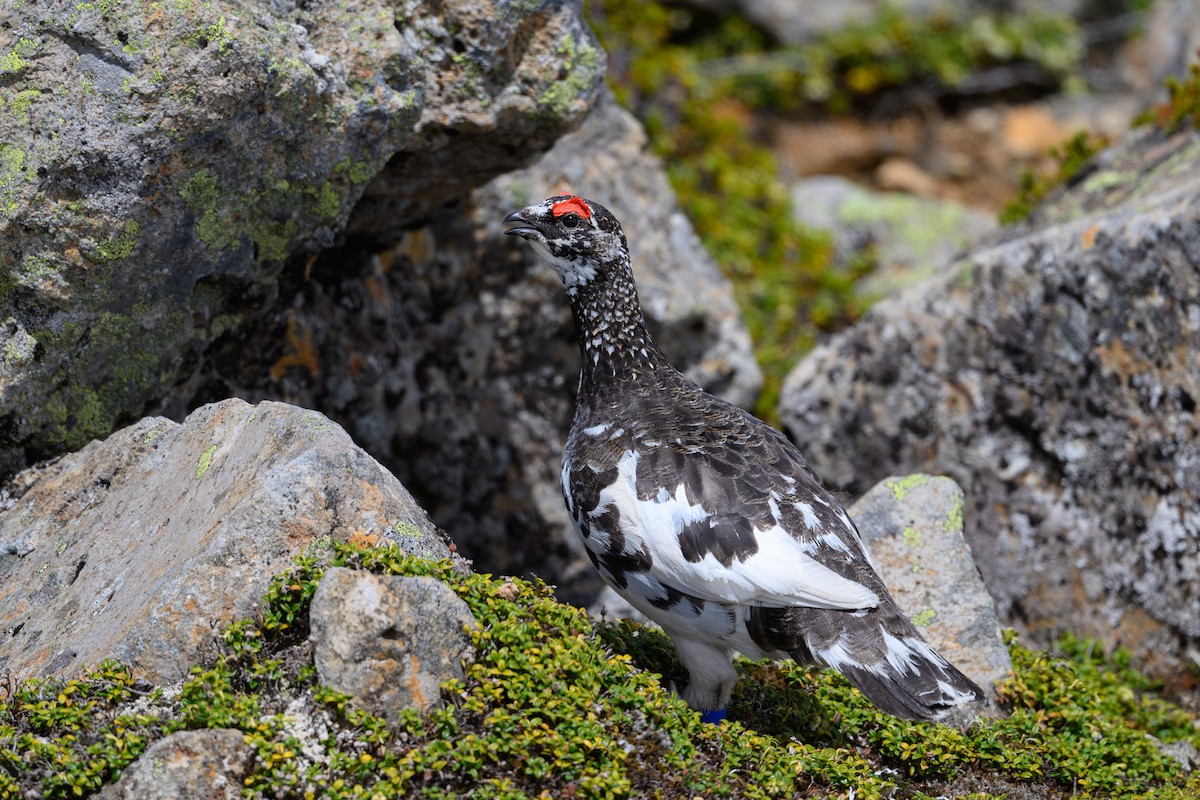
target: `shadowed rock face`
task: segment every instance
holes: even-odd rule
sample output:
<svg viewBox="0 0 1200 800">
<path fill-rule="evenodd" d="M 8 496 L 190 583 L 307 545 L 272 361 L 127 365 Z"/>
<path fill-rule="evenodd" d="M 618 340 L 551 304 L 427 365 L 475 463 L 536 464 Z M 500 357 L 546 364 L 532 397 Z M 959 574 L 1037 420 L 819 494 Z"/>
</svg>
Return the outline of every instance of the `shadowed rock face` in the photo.
<svg viewBox="0 0 1200 800">
<path fill-rule="evenodd" d="M 603 79 L 604 57 L 582 19 L 580 3 L 476 0 L 300 4 L 239 0 L 228 3 L 18 3 L 0 35 L 5 94 L 18 100 L 0 118 L 0 479 L 28 462 L 76 448 L 139 415 L 193 369 L 215 339 L 244 327 L 275 301 L 284 261 L 331 245 L 364 195 L 351 234 L 389 243 L 406 227 L 501 172 L 526 164 L 582 119 Z"/>
<path fill-rule="evenodd" d="M 789 376 L 781 403 L 781 418 L 817 472 L 839 488 L 859 493 L 888 473 L 919 470 L 952 475 L 967 491 L 966 534 L 1003 616 L 1040 636 L 1066 629 L 1131 647 L 1151 671 L 1186 686 L 1187 648 L 1200 638 L 1200 431 L 1196 411 L 1200 383 L 1200 143 L 1192 133 L 1168 138 L 1148 131 L 1103 154 L 1070 185 L 1048 200 L 1030 221 L 978 247 L 942 277 L 878 306 L 852 329 L 815 351 Z"/>
<path fill-rule="evenodd" d="M 0 670 L 18 678 L 52 674 L 73 674 L 106 658 L 121 659 L 152 682 L 173 681 L 213 652 L 220 629 L 252 614 L 273 575 L 289 567 L 294 556 L 313 547 L 324 553 L 332 540 L 390 541 L 410 553 L 431 558 L 449 558 L 452 552 L 402 485 L 323 415 L 280 403 L 249 404 L 231 400 L 196 410 L 183 424 L 151 417 L 49 465 L 22 473 L 6 495 L 0 520 Z"/>
</svg>

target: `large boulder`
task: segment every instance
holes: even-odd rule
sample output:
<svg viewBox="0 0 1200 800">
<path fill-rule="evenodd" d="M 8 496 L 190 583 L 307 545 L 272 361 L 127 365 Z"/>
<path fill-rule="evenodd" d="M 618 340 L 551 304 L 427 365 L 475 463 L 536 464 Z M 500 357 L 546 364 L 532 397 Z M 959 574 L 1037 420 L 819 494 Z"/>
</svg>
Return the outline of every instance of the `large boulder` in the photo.
<svg viewBox="0 0 1200 800">
<path fill-rule="evenodd" d="M 231 400 L 198 409 L 181 424 L 162 418 L 147 418 L 52 464 L 23 472 L 8 487 L 0 520 L 0 671 L 18 678 L 55 674 L 74 675 L 108 657 L 126 661 L 139 675 L 157 683 L 174 680 L 211 653 L 221 627 L 251 615 L 273 575 L 287 568 L 298 553 L 327 551 L 334 540 L 388 541 L 413 554 L 431 558 L 451 558 L 451 549 L 401 484 L 324 415 L 280 403 Z"/>
<path fill-rule="evenodd" d="M 495 175 L 527 163 L 582 118 L 601 84 L 605 60 L 575 2 L 480 0 L 437 2 L 300 3 L 246 0 L 194 3 L 81 3 L 51 0 L 7 6 L 0 41 L 3 112 L 0 116 L 0 480 L 34 460 L 79 447 L 140 415 L 192 370 L 214 339 L 242 328 L 277 297 L 277 280 L 286 258 L 302 271 L 304 258 L 333 243 L 362 197 L 362 211 L 350 231 L 369 239 L 394 241 L 402 229 Z"/>
<path fill-rule="evenodd" d="M 981 570 L 1003 616 L 1041 638 L 1068 630 L 1132 648 L 1145 668 L 1182 686 L 1188 671 L 1187 647 L 1200 639 L 1200 433 L 1196 411 L 1200 380 L 1200 136 L 1190 131 L 1168 137 L 1147 129 L 1105 152 L 1026 222 L 968 253 L 950 272 L 876 307 L 857 325 L 815 350 L 787 379 L 779 408 L 786 427 L 819 474 L 838 488 L 860 494 L 885 475 L 919 470 L 952 475 L 967 491 L 966 532 Z"/>
<path fill-rule="evenodd" d="M 216 347 L 196 382 L 180 390 L 163 412 L 175 417 L 199 402 L 221 397 L 276 398 L 323 410 L 353 433 L 355 439 L 394 472 L 482 570 L 515 574 L 534 572 L 561 585 L 573 599 L 585 600 L 600 584 L 585 554 L 578 550 L 559 488 L 560 453 L 572 415 L 579 363 L 573 323 L 558 277 L 529 251 L 503 234 L 505 214 L 568 187 L 611 208 L 626 227 L 649 325 L 675 363 L 706 387 L 739 404 L 753 404 L 762 379 L 729 284 L 681 212 L 658 159 L 650 153 L 643 128 L 607 94 L 577 132 L 564 136 L 535 166 L 500 177 L 402 239 L 397 247 L 377 253 L 345 249 L 324 254 L 253 331 L 231 334 Z"/>
</svg>

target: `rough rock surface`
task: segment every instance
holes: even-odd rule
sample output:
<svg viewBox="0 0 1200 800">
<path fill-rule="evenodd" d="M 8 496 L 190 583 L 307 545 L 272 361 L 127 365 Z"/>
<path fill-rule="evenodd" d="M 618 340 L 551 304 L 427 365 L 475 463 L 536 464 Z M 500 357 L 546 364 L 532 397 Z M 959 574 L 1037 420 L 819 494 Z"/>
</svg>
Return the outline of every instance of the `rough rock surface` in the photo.
<svg viewBox="0 0 1200 800">
<path fill-rule="evenodd" d="M 1041 637 L 1066 629 L 1132 648 L 1142 665 L 1179 687 L 1187 684 L 1187 650 L 1200 640 L 1200 429 L 1200 135 L 1143 131 L 1100 155 L 1073 183 L 1048 199 L 1028 223 L 1005 231 L 967 255 L 952 272 L 875 307 L 860 323 L 815 351 L 787 378 L 780 415 L 817 472 L 838 488 L 859 494 L 885 475 L 918 470 L 952 475 L 967 492 L 967 536 L 1002 617 Z"/>
<path fill-rule="evenodd" d="M 823 175 L 802 179 L 791 186 L 795 218 L 805 226 L 831 232 L 838 262 L 847 263 L 870 247 L 877 267 L 856 284 L 856 292 L 871 302 L 895 293 L 904 287 L 937 274 L 962 250 L 996 228 L 994 215 L 949 201 L 915 197 L 907 194 L 872 191 L 839 176 Z"/>
<path fill-rule="evenodd" d="M 985 587 L 963 533 L 963 492 L 951 479 L 921 474 L 886 479 L 875 486 L 848 510 L 863 536 L 879 574 L 897 602 L 931 644 L 987 692 L 1012 669 L 1011 659 L 1003 641 L 994 602 Z"/>
<path fill-rule="evenodd" d="M 22 474 L 10 485 L 0 517 L 0 670 L 18 678 L 56 673 L 73 674 L 108 657 L 124 660 L 141 676 L 157 683 L 177 679 L 209 652 L 221 627 L 251 614 L 271 578 L 303 550 L 354 537 L 383 537 L 414 554 L 449 558 L 451 551 L 402 485 L 322 414 L 277 403 L 250 404 L 234 400 L 199 408 L 181 424 L 150 417 L 76 453 Z"/>
<path fill-rule="evenodd" d="M 100 800 L 235 800 L 241 797 L 242 782 L 254 758 L 253 749 L 244 743 L 243 732 L 235 729 L 209 729 L 176 732 L 154 743 L 134 762 L 125 769 L 116 783 L 105 786 L 96 796 Z"/>
<path fill-rule="evenodd" d="M 326 255 L 252 336 L 233 335 L 215 351 L 200 380 L 182 390 L 162 412 L 174 417 L 194 404 L 221 397 L 276 398 L 326 411 L 399 477 L 468 555 L 486 571 L 514 574 L 537 573 L 577 600 L 599 589 L 599 580 L 575 540 L 559 489 L 559 460 L 573 408 L 579 363 L 571 316 L 557 276 L 502 232 L 506 213 L 567 187 L 610 207 L 626 225 L 649 325 L 675 363 L 704 386 L 739 404 L 752 404 L 762 379 L 729 285 L 678 208 L 658 160 L 649 153 L 643 128 L 607 95 L 578 131 L 565 137 L 535 166 L 503 177 L 476 192 L 469 203 L 447 210 L 435 224 L 409 234 L 396 248 L 377 254 L 337 250 Z"/>
<path fill-rule="evenodd" d="M 7 4 L 0 36 L 0 328 L 0 480 L 29 462 L 79 447 L 141 414 L 192 369 L 212 340 L 246 323 L 273 301 L 284 260 L 299 253 L 290 268 L 301 272 L 303 256 L 332 244 L 360 196 L 363 216 L 350 230 L 393 241 L 401 228 L 503 171 L 524 165 L 582 119 L 603 79 L 604 61 L 576 2 L 481 0 L 333 3 L 232 0 L 220 3 L 48 2 Z"/>
<path fill-rule="evenodd" d="M 314 661 L 321 684 L 351 695 L 363 708 L 396 722 L 401 709 L 415 708 L 423 713 L 441 705 L 439 684 L 453 678 L 465 680 L 464 662 L 473 657 L 473 647 L 468 628 L 478 626 L 467 604 L 442 582 L 428 577 L 381 576 L 342 568 L 327 569 L 313 597 L 310 614 Z"/>
</svg>

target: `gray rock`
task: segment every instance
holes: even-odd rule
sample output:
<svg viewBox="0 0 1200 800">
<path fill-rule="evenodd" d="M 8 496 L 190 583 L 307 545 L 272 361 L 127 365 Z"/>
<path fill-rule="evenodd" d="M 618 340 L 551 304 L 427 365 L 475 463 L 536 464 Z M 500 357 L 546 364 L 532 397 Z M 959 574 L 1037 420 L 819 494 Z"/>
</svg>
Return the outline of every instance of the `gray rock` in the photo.
<svg viewBox="0 0 1200 800">
<path fill-rule="evenodd" d="M 963 533 L 963 491 L 949 478 L 915 474 L 885 479 L 869 491 L 848 510 L 864 538 L 876 568 L 895 600 L 920 630 L 923 636 L 957 667 L 987 691 L 1011 671 L 1011 658 L 1004 644 L 994 602 L 985 587 Z"/>
<path fill-rule="evenodd" d="M 859 494 L 887 475 L 919 470 L 950 475 L 966 490 L 967 537 L 1003 619 L 1042 639 L 1066 630 L 1131 647 L 1142 667 L 1171 682 L 1188 675 L 1186 648 L 1200 639 L 1200 479 L 1196 408 L 1200 385 L 1200 137 L 1190 131 L 1169 138 L 1144 130 L 1101 155 L 1071 183 L 1048 198 L 1027 223 L 1004 231 L 963 258 L 955 270 L 876 306 L 860 323 L 814 351 L 787 377 L 780 408 L 784 424 L 819 475 L 835 487 Z"/>
<path fill-rule="evenodd" d="M 198 409 L 182 424 L 151 417 L 20 478 L 13 488 L 22 493 L 0 517 L 0 669 L 18 678 L 56 673 L 73 674 L 106 658 L 120 658 L 151 682 L 173 681 L 210 653 L 222 626 L 252 614 L 271 577 L 302 551 L 319 552 L 334 540 L 386 538 L 408 552 L 428 557 L 450 557 L 450 550 L 403 486 L 322 414 L 268 401 L 256 406 L 234 399 Z"/>
<path fill-rule="evenodd" d="M 470 203 L 450 208 L 433 224 L 408 234 L 396 248 L 377 254 L 332 252 L 313 265 L 311 279 L 298 284 L 249 340 L 231 336 L 203 369 L 202 379 L 181 389 L 163 412 L 173 417 L 206 396 L 279 397 L 327 412 L 399 477 L 468 555 L 486 571 L 511 574 L 537 573 L 580 601 L 602 586 L 571 530 L 559 487 L 560 454 L 572 413 L 579 363 L 571 317 L 557 276 L 503 233 L 505 214 L 567 186 L 613 209 L 627 227 L 649 324 L 675 363 L 708 388 L 740 404 L 752 404 L 762 379 L 729 285 L 678 208 L 660 162 L 649 152 L 643 128 L 607 94 L 579 131 L 566 136 L 534 167 L 504 176 L 473 194 Z"/>
<path fill-rule="evenodd" d="M 791 186 L 795 219 L 808 227 L 828 231 L 833 237 L 836 261 L 844 264 L 871 247 L 878 267 L 856 284 L 856 292 L 869 303 L 892 294 L 907 286 L 935 275 L 951 263 L 959 252 L 997 227 L 994 215 L 948 201 L 915 197 L 909 194 L 876 192 L 838 176 L 816 176 L 798 181 Z"/>
<path fill-rule="evenodd" d="M 605 58 L 583 21 L 579 2 L 463 0 L 444 2 L 289 3 L 263 0 L 157 5 L 50 1 L 9 7 L 0 37 L 6 100 L 0 128 L 0 480 L 29 462 L 82 446 L 143 411 L 195 367 L 215 338 L 241 328 L 274 301 L 284 259 L 311 254 L 332 244 L 361 198 L 351 235 L 394 241 L 399 230 L 499 173 L 526 164 L 582 119 L 602 81 Z"/>
<path fill-rule="evenodd" d="M 1118 65 L 1122 78 L 1146 99 L 1166 100 L 1163 84 L 1168 77 L 1182 78 L 1187 74 L 1189 64 L 1194 62 L 1200 46 L 1200 17 L 1197 13 L 1196 0 L 1156 0 L 1149 9 L 1146 18 L 1139 27 L 1139 35 L 1131 38 L 1122 48 Z"/>
<path fill-rule="evenodd" d="M 363 707 L 394 722 L 400 710 L 413 707 L 424 713 L 441 705 L 439 685 L 449 679 L 465 680 L 464 662 L 474 657 L 469 629 L 478 626 L 466 603 L 441 581 L 427 577 L 379 576 L 366 572 L 333 567 L 325 572 L 313 597 L 310 614 L 314 661 L 321 684 L 351 695 Z"/>
<path fill-rule="evenodd" d="M 176 732 L 150 745 L 142 755 L 125 769 L 117 782 L 103 787 L 96 796 L 100 800 L 234 800 L 241 797 L 242 783 L 254 759 L 254 749 L 245 744 L 243 733 L 235 729 L 208 729 Z"/>
</svg>

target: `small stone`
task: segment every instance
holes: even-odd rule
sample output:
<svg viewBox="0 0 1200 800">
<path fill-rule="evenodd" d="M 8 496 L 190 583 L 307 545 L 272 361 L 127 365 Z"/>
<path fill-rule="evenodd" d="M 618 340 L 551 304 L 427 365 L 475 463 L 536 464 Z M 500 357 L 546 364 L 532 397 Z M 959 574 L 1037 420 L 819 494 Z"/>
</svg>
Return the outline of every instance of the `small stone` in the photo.
<svg viewBox="0 0 1200 800">
<path fill-rule="evenodd" d="M 1041 156 L 1071 138 L 1077 129 L 1069 127 L 1055 117 L 1049 108 L 1044 105 L 1029 105 L 1012 108 L 1005 114 L 1003 129 L 1005 147 L 1013 155 L 1019 158 L 1033 158 Z"/>
<path fill-rule="evenodd" d="M 213 729 L 176 732 L 154 743 L 135 761 L 126 768 L 117 782 L 103 788 L 96 797 L 100 800 L 234 800 L 240 798 L 243 781 L 254 755 L 252 748 L 245 744 L 243 733 L 235 729 Z"/>
<path fill-rule="evenodd" d="M 938 186 L 937 180 L 922 169 L 915 163 L 905 158 L 893 157 L 887 159 L 877 168 L 875 178 L 881 188 L 891 190 L 907 192 L 918 196 L 929 197 L 936 195 Z"/>
<path fill-rule="evenodd" d="M 314 659 L 321 684 L 351 695 L 363 708 L 396 722 L 400 710 L 412 707 L 424 712 L 441 705 L 440 684 L 448 679 L 465 679 L 464 663 L 473 657 L 473 646 L 468 629 L 477 625 L 467 605 L 446 584 L 429 577 L 382 576 L 341 568 L 331 568 L 325 573 L 314 594 L 310 614 Z"/>
<path fill-rule="evenodd" d="M 876 568 L 893 597 L 933 647 L 987 691 L 1011 671 L 1011 659 L 1004 644 L 995 605 L 987 591 L 963 535 L 964 493 L 952 479 L 922 474 L 884 479 L 848 509 L 864 538 Z"/>
</svg>

